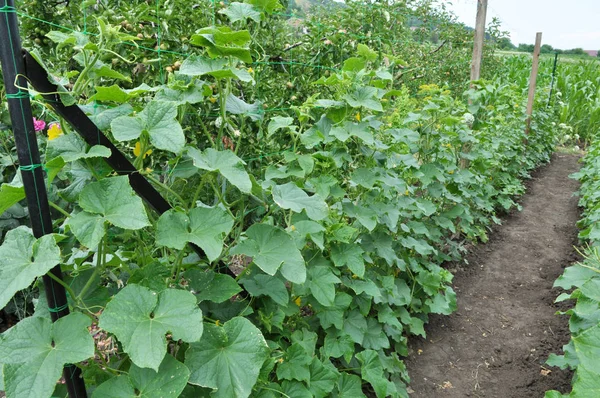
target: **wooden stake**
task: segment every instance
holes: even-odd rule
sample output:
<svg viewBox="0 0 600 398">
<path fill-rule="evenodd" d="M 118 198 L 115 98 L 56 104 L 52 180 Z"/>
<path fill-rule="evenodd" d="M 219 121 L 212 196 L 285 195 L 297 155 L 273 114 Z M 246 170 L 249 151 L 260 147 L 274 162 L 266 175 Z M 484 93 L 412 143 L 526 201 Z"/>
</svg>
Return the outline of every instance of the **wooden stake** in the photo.
<svg viewBox="0 0 600 398">
<path fill-rule="evenodd" d="M 488 0 L 478 0 L 475 30 L 472 62 L 471 67 L 471 82 L 475 81 L 480 79 L 482 58 L 483 56 L 483 49 L 485 34 L 485 28 Z"/>
<path fill-rule="evenodd" d="M 526 134 L 529 134 L 534 103 L 536 86 L 537 77 L 539 65 L 539 59 L 541 46 L 542 36 L 542 32 L 537 32 L 536 37 L 535 48 L 534 48 L 532 69 L 530 79 L 527 108 Z"/>
<path fill-rule="evenodd" d="M 483 56 L 483 50 L 485 35 L 485 29 L 486 19 L 488 0 L 477 0 L 477 10 L 474 37 L 473 53 L 471 67 L 471 74 L 470 78 L 471 82 L 470 87 L 473 88 L 474 86 L 473 82 L 480 79 L 481 67 Z M 468 168 L 470 163 L 469 160 L 464 157 L 460 159 L 460 167 L 464 169 Z M 470 153 L 470 144 L 464 143 L 460 151 L 465 154 Z M 470 98 L 468 101 L 469 105 L 473 104 Z"/>
</svg>

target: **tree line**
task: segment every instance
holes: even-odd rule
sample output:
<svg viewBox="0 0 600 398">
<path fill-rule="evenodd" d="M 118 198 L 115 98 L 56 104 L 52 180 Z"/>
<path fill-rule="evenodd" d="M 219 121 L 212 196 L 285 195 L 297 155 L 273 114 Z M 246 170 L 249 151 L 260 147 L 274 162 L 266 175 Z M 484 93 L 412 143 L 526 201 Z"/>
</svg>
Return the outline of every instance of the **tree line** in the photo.
<svg viewBox="0 0 600 398">
<path fill-rule="evenodd" d="M 503 37 L 505 38 L 500 38 L 497 42 L 498 49 L 502 50 L 506 50 L 524 52 L 532 53 L 534 50 L 534 44 L 528 44 L 522 43 L 515 45 L 511 42 L 509 38 Z M 553 53 L 575 55 L 590 55 L 582 48 L 577 48 L 562 50 L 564 49 L 555 48 L 549 44 L 545 44 L 541 46 L 540 52 L 543 54 L 546 53 Z M 600 57 L 600 50 L 598 55 Z"/>
</svg>

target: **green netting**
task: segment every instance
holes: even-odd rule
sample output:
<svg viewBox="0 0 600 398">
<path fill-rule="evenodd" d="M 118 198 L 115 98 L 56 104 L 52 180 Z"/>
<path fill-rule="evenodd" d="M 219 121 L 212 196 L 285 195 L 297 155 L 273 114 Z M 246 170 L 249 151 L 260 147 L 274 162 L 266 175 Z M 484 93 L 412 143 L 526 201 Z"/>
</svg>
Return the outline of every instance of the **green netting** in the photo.
<svg viewBox="0 0 600 398">
<path fill-rule="evenodd" d="M 312 76 L 322 76 L 324 72 L 340 72 L 341 65 L 322 64 L 323 56 L 322 51 L 327 49 L 327 35 L 332 33 L 324 18 L 326 10 L 303 12 L 290 9 L 274 13 L 268 18 L 280 18 L 290 21 L 312 15 L 312 29 L 316 30 L 316 37 L 324 37 L 315 47 L 316 54 L 312 60 L 306 58 L 306 52 L 301 56 L 296 50 L 302 46 L 302 36 L 290 37 L 290 42 L 280 48 L 281 53 L 286 59 L 257 59 L 248 65 L 254 69 L 255 89 L 255 98 L 259 99 L 269 94 L 263 90 L 262 83 L 277 73 L 288 76 L 289 81 L 304 74 L 307 69 L 315 71 Z M 165 73 L 166 57 L 188 57 L 199 52 L 181 48 L 163 48 L 163 43 L 169 43 L 169 39 L 164 37 L 161 13 L 165 4 L 164 0 L 156 0 L 153 4 L 154 18 L 151 23 L 156 44 L 154 48 L 146 45 L 130 42 L 121 42 L 120 45 L 152 54 L 156 62 L 159 82 L 164 84 L 167 77 Z M 61 31 L 82 33 L 91 37 L 97 37 L 99 33 L 95 18 L 98 11 L 92 8 L 89 1 L 81 0 L 80 7 L 82 18 L 81 26 L 75 22 L 72 26 L 66 26 L 23 12 L 15 10 L 20 18 L 33 21 Z M 346 30 L 334 33 L 343 35 L 344 40 L 370 43 L 377 50 L 379 60 L 382 60 L 382 38 L 367 30 L 362 24 L 356 31 Z M 284 114 L 294 111 L 294 107 L 284 102 L 257 109 L 257 114 Z M 242 158 L 247 162 L 256 161 L 279 156 L 290 150 L 285 150 L 265 153 L 256 153 Z M 217 0 L 204 0 L 199 7 L 207 5 L 210 10 L 210 19 L 213 25 L 217 25 L 219 13 Z M 159 170 L 145 171 L 155 175 L 167 175 L 177 170 L 184 171 L 184 167 L 166 167 Z M 200 116 L 204 119 L 211 120 L 219 118 L 220 114 L 216 112 L 202 113 L 186 112 L 184 116 Z M 414 38 L 386 39 L 388 44 L 399 46 L 414 44 Z M 333 47 L 331 58 L 340 59 L 345 55 L 337 45 Z M 101 106 L 93 100 L 93 116 Z M 112 171 L 107 168 L 96 171 L 105 174 Z M 430 20 L 428 28 L 435 24 L 436 20 Z M 17 95 L 29 95 L 24 91 L 20 91 Z M 220 4 L 228 5 L 232 2 L 226 1 Z M 382 7 L 374 3 L 371 7 Z M 382 20 L 380 29 L 386 23 Z M 137 170 L 126 170 L 131 173 Z"/>
</svg>

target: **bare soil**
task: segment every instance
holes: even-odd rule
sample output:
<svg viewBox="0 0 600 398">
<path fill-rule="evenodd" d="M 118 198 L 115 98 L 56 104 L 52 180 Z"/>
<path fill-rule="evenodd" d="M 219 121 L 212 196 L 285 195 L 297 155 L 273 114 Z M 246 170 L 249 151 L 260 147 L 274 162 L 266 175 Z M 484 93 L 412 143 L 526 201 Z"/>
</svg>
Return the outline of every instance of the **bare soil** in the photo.
<svg viewBox="0 0 600 398">
<path fill-rule="evenodd" d="M 476 246 L 467 257 L 468 264 L 452 264 L 449 268 L 457 268 L 453 284 L 458 296 L 458 310 L 450 316 L 433 316 L 427 328 L 427 339 L 416 338 L 410 342 L 410 355 L 406 361 L 411 379 L 411 398 L 433 398 L 496 397 L 500 398 L 543 397 L 546 390 L 555 389 L 564 393 L 570 390 L 571 372 L 549 367 L 544 364 L 550 353 L 560 353 L 562 347 L 569 339 L 567 317 L 555 315 L 556 311 L 566 308 L 553 302 L 560 292 L 552 287 L 554 281 L 570 263 L 578 260 L 575 249 L 577 233 L 576 223 L 580 216 L 574 192 L 578 189 L 578 183 L 567 176 L 578 170 L 578 155 L 554 154 L 552 162 L 535 172 L 521 201 L 522 212 L 515 211 L 503 218 L 503 224 L 492 232 L 488 243 Z"/>
</svg>

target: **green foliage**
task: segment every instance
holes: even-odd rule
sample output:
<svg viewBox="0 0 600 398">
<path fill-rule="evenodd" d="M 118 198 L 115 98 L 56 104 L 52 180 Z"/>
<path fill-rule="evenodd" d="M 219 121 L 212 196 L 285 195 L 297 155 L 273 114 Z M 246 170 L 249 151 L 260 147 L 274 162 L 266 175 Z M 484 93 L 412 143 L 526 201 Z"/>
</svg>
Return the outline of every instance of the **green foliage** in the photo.
<svg viewBox="0 0 600 398">
<path fill-rule="evenodd" d="M 600 170 L 600 145 L 594 142 L 585 158 L 585 165 L 571 177 L 578 179 L 581 183 L 580 194 L 580 205 L 584 210 L 582 220 L 578 223 L 581 229 L 580 238 L 589 244 L 584 254 L 585 258 L 582 262 L 566 268 L 564 273 L 555 282 L 554 286 L 559 287 L 567 291 L 558 297 L 556 301 L 575 300 L 574 307 L 563 313 L 569 316 L 569 325 L 571 333 L 571 341 L 563 347 L 564 355 L 551 354 L 547 362 L 550 365 L 559 367 L 563 369 L 568 368 L 575 370 L 572 393 L 563 395 L 554 390 L 546 393 L 546 398 L 561 397 L 592 397 L 597 395 L 600 390 L 600 256 L 599 248 L 600 242 L 600 235 L 597 230 L 597 223 L 600 218 L 600 199 L 598 195 Z"/>
<path fill-rule="evenodd" d="M 82 368 L 87 385 L 96 387 L 94 396 L 148 396 L 158 390 L 165 396 L 270 397 L 284 395 L 295 397 L 406 397 L 409 378 L 400 356 L 407 355 L 409 336 L 422 335 L 430 313 L 448 314 L 457 309 L 451 274 L 441 264 L 462 258 L 463 242 L 483 241 L 498 212 L 513 207 L 529 171 L 548 159 L 556 138 L 545 109 L 538 104 L 526 146 L 523 119 L 527 66 L 516 61 L 500 74 L 494 73 L 501 60 L 486 55 L 486 78 L 466 91 L 471 52 L 469 31 L 427 4 L 328 4 L 337 12 L 307 11 L 301 20 L 277 13 L 282 7 L 276 0 L 254 0 L 225 5 L 201 0 L 197 8 L 187 0 L 150 6 L 144 1 L 120 2 L 92 3 L 51 6 L 40 3 L 30 9 L 59 24 L 81 20 L 85 10 L 88 33 L 47 31 L 49 43 L 35 44 L 40 32 L 25 30 L 55 78 L 71 88 L 72 94 L 60 96 L 77 103 L 175 208 L 160 215 L 145 207 L 124 176 L 115 176 L 100 159 L 109 155 L 105 147 L 86 145 L 64 126 L 64 136 L 52 139 L 41 132 L 39 139 L 49 172 L 48 187 L 59 235 L 27 240 L 25 255 L 13 256 L 17 243 L 10 233 L 1 247 L 26 277 L 2 297 L 7 299 L 59 263 L 66 277 L 72 316 L 89 316 L 96 351 L 68 359 Z M 7 210 L 23 197 L 17 183 L 1 185 L 0 202 Z M 39 316 L 39 312 L 0 336 L 0 347 Z M 4 181 L 14 181 L 10 146 L 1 163 Z M 13 364 L 1 359 L 8 397 L 21 396 L 10 389 Z M 50 247 L 44 256 L 36 255 L 43 240 Z M 23 356 L 19 359 L 40 367 L 37 357 Z M 50 321 L 45 320 L 45 341 L 52 336 Z M 49 397 L 50 389 L 22 393 Z M 199 257 L 188 243 L 199 246 L 207 256 Z M 408 20 L 422 22 L 417 30 L 408 29 Z"/>
<path fill-rule="evenodd" d="M 99 319 L 99 326 L 115 335 L 123 345 L 123 349 L 130 357 L 133 363 L 141 367 L 147 367 L 157 371 L 165 356 L 167 343 L 165 335 L 169 331 L 171 338 L 180 339 L 187 342 L 194 342 L 199 340 L 203 332 L 202 313 L 196 305 L 196 298 L 191 294 L 182 290 L 167 289 L 157 293 L 139 285 L 129 284 L 116 295 L 107 305 Z"/>
<path fill-rule="evenodd" d="M 36 239 L 29 228 L 21 226 L 8 232 L 0 249 L 0 259 L 3 265 L 0 269 L 0 307 L 4 307 L 17 291 L 24 289 L 30 285 L 36 278 L 45 274 L 61 262 L 60 249 L 56 243 L 54 235 L 47 235 Z"/>
<path fill-rule="evenodd" d="M 0 352 L 3 364 L 3 378 L 7 396 L 12 397 L 46 397 L 51 395 L 60 376 L 64 365 L 75 363 L 85 360 L 94 355 L 94 345 L 92 337 L 88 332 L 87 328 L 91 323 L 89 318 L 80 313 L 74 313 L 60 319 L 54 323 L 44 317 L 31 317 L 24 320 L 3 334 L 0 339 Z"/>
</svg>

